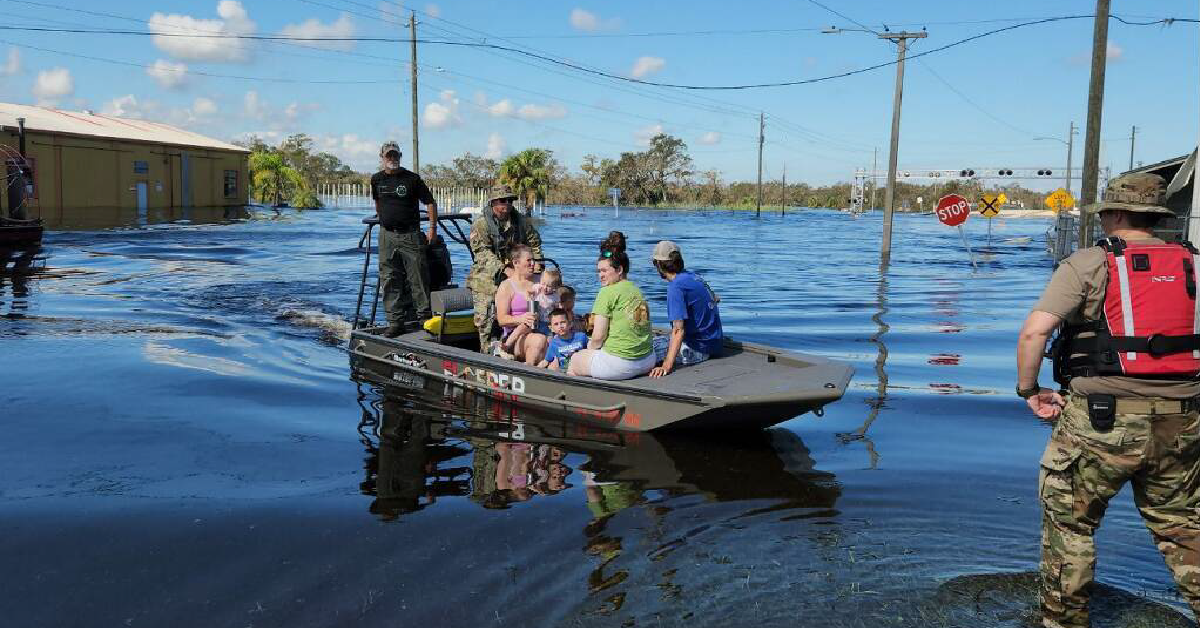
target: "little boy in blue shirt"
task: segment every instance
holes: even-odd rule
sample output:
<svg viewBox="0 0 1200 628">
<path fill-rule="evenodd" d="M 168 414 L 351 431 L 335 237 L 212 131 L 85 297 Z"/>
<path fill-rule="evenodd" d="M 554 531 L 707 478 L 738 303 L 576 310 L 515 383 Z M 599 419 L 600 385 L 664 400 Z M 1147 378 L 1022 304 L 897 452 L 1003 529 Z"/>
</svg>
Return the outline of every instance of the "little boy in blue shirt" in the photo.
<svg viewBox="0 0 1200 628">
<path fill-rule="evenodd" d="M 551 311 L 549 318 L 549 323 L 553 336 L 549 342 L 545 357 L 538 366 L 544 368 L 548 367 L 565 371 L 571 355 L 587 346 L 588 338 L 584 333 L 573 329 L 567 311 L 560 307 Z"/>
</svg>

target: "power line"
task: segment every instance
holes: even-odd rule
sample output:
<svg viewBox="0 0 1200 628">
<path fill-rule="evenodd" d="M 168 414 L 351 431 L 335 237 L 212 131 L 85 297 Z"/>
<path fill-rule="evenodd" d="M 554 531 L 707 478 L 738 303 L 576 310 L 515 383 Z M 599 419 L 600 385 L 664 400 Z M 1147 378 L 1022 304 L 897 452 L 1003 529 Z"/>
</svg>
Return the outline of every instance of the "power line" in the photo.
<svg viewBox="0 0 1200 628">
<path fill-rule="evenodd" d="M 295 79 L 280 77 L 246 76 L 214 73 L 198 70 L 188 69 L 182 73 L 208 77 L 267 82 L 302 84 L 340 84 L 345 85 L 399 83 L 399 78 L 375 80 L 341 80 Z M 52 49 L 0 39 L 0 43 L 23 48 L 88 60 L 130 67 L 149 69 L 154 67 L 145 64 Z"/>
<path fill-rule="evenodd" d="M 851 76 L 894 65 L 897 61 L 887 61 L 835 74 L 805 79 L 734 85 L 694 85 L 651 81 L 623 76 L 585 66 L 576 62 L 566 61 L 530 51 L 483 42 L 473 42 L 417 39 L 418 43 L 511 52 L 605 78 L 641 85 L 700 91 L 728 91 L 813 84 Z M 170 37 L 237 39 L 264 41 L 360 42 L 399 43 L 401 39 L 394 37 L 312 37 L 224 33 L 199 34 L 111 29 L 52 28 L 40 27 L 18 27 L 4 25 L 0 30 L 19 31 Z M 1057 17 L 1015 24 L 967 37 L 908 57 L 914 59 L 940 52 L 989 36 L 1029 26 L 1068 20 L 1092 18 L 1092 14 Z M 1120 19 L 1123 23 L 1141 26 L 1179 22 L 1195 23 L 1200 21 L 1180 18 L 1167 18 L 1162 20 L 1136 22 Z"/>
<path fill-rule="evenodd" d="M 848 16 L 833 9 L 817 0 L 809 0 L 809 2 L 833 14 L 853 23 L 861 28 L 878 35 L 879 31 L 875 30 Z"/>
</svg>

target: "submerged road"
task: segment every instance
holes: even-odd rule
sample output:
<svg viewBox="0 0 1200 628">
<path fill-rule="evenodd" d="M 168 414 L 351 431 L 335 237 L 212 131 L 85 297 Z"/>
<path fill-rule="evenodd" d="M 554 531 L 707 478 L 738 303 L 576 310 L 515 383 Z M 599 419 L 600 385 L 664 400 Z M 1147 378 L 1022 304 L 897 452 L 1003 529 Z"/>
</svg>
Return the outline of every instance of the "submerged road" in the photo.
<svg viewBox="0 0 1200 628">
<path fill-rule="evenodd" d="M 973 215 L 966 226 L 980 266 L 974 272 L 956 233 L 929 216 L 898 215 L 892 265 L 884 277 L 877 266 L 880 217 L 809 210 L 754 219 L 752 213 L 654 211 L 551 208 L 541 233 L 585 312 L 598 288 L 593 269 L 597 243 L 614 227 L 627 233 L 634 280 L 646 291 L 656 323 L 665 322 L 665 288 L 648 261 L 656 240 L 675 239 L 689 264 L 719 292 L 726 332 L 739 338 L 844 360 L 857 368 L 849 393 L 821 418 L 806 414 L 769 431 L 718 439 L 598 434 L 461 400 L 431 405 L 395 399 L 350 381 L 344 343 L 357 291 L 362 210 L 254 212 L 228 220 L 52 231 L 42 249 L 17 262 L 25 271 L 0 276 L 0 344 L 5 382 L 0 388 L 0 564 L 0 607 L 11 626 L 348 626 L 352 625 L 775 626 L 1017 626 L 1027 612 L 1040 539 L 1036 466 L 1049 431 L 1013 394 L 1015 332 L 1051 270 L 1044 248 L 1045 219 L 997 221 L 988 249 L 984 221 Z M 1181 609 L 1168 573 L 1125 491 L 1113 503 L 1099 536 L 1104 626 L 1123 614 L 1151 625 L 1181 625 L 1163 605 Z M 469 260 L 464 249 L 452 246 L 460 282 Z"/>
</svg>

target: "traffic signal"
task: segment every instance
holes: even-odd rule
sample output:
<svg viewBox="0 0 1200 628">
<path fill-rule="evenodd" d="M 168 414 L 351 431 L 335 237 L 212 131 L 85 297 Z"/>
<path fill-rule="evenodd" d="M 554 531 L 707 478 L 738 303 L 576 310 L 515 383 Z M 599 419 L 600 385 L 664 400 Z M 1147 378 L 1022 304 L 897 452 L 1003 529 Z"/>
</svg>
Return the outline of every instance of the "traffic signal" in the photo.
<svg viewBox="0 0 1200 628">
<path fill-rule="evenodd" d="M 960 177 L 965 178 L 972 177 L 975 175 L 975 171 L 972 169 L 965 169 L 960 171 Z"/>
<path fill-rule="evenodd" d="M 1001 169 L 998 171 L 998 175 L 1005 176 L 1009 176 L 1013 174 L 1013 171 L 1010 169 Z"/>
<path fill-rule="evenodd" d="M 1037 171 L 1037 174 L 1043 176 L 1048 176 L 1052 174 L 1052 171 L 1048 169 L 1041 169 Z"/>
</svg>

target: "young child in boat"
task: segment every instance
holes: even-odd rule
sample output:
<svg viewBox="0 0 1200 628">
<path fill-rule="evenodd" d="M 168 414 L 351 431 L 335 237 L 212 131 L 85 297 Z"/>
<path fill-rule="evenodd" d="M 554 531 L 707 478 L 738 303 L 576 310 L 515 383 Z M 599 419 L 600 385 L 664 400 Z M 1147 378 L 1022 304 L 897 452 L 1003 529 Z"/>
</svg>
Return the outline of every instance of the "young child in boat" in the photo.
<svg viewBox="0 0 1200 628">
<path fill-rule="evenodd" d="M 545 269 L 539 279 L 533 286 L 529 296 L 531 301 L 529 306 L 537 317 L 537 321 L 533 329 L 523 323 L 510 331 L 504 339 L 502 347 L 506 353 L 511 353 L 518 343 L 530 332 L 534 332 L 549 336 L 551 334 L 548 317 L 550 312 L 558 307 L 559 303 L 558 291 L 561 286 L 561 272 L 555 269 Z"/>
<path fill-rule="evenodd" d="M 566 311 L 561 308 L 556 308 L 550 314 L 550 328 L 554 334 L 550 341 L 546 351 L 545 359 L 537 366 L 544 368 L 550 368 L 565 371 L 571 355 L 587 346 L 588 338 L 583 332 L 576 331 L 572 328 Z"/>
<path fill-rule="evenodd" d="M 556 269 L 547 268 L 542 272 L 538 283 L 534 285 L 532 294 L 534 299 L 537 303 L 538 325 L 535 331 L 547 335 L 551 333 L 549 326 L 549 313 L 560 306 L 560 290 L 562 286 L 562 279 L 561 272 Z"/>
<path fill-rule="evenodd" d="M 560 307 L 567 312 L 569 321 L 572 329 L 586 334 L 590 334 L 590 330 L 587 323 L 586 317 L 577 316 L 574 311 L 576 293 L 573 287 L 568 285 L 563 285 L 559 290 Z"/>
</svg>

